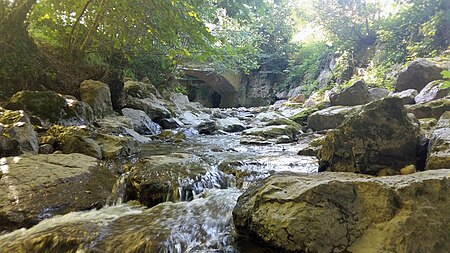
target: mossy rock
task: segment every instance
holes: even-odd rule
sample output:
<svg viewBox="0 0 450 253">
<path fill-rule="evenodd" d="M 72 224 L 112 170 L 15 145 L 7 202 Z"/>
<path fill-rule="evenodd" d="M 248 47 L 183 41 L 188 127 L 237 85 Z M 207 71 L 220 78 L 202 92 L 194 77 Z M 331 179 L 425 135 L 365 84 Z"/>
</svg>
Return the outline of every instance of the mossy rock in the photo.
<svg viewBox="0 0 450 253">
<path fill-rule="evenodd" d="M 310 107 L 304 108 L 304 110 L 288 118 L 291 120 L 301 125 L 306 125 L 307 121 L 307 118 L 313 113 L 323 109 L 326 108 L 326 104 L 324 103 L 322 103 L 314 107 Z"/>
<path fill-rule="evenodd" d="M 289 126 L 293 127 L 298 131 L 300 131 L 302 127 L 301 125 L 294 121 L 288 118 L 277 118 L 279 119 L 275 119 L 267 123 L 266 126 L 286 125 Z"/>
<path fill-rule="evenodd" d="M 66 106 L 66 100 L 55 92 L 53 91 L 20 91 L 4 102 L 3 106 L 7 109 L 12 110 L 24 110 L 28 112 L 32 115 L 38 116 L 40 118 L 45 120 L 46 119 L 52 123 L 57 123 L 61 119 L 64 114 L 64 109 Z"/>
<path fill-rule="evenodd" d="M 417 104 L 409 106 L 405 106 L 406 109 L 408 113 L 412 113 L 413 114 L 418 118 L 420 119 L 425 118 L 432 118 L 439 119 L 446 111 L 450 111 L 450 99 L 444 98 L 445 99 L 440 99 L 432 101 L 425 103 Z"/>
</svg>

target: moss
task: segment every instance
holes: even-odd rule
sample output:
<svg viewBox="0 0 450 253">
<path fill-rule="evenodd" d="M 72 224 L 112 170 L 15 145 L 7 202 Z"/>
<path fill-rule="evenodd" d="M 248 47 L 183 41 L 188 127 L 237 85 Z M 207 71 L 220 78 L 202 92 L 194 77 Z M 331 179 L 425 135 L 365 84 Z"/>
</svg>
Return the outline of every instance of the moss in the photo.
<svg viewBox="0 0 450 253">
<path fill-rule="evenodd" d="M 301 130 L 301 125 L 294 121 L 290 119 L 286 118 L 279 118 L 271 121 L 266 124 L 268 126 L 283 125 L 287 125 L 293 127 L 298 131 Z"/>
<path fill-rule="evenodd" d="M 66 106 L 66 102 L 64 98 L 63 98 L 54 91 L 20 91 L 4 102 L 3 106 L 7 109 L 14 110 L 24 110 L 28 112 L 33 115 L 40 117 L 42 119 L 46 119 L 53 123 L 58 122 L 64 113 L 64 110 Z"/>
<path fill-rule="evenodd" d="M 319 104 L 317 107 L 305 108 L 306 109 L 288 118 L 291 120 L 301 125 L 305 125 L 307 121 L 308 116 L 315 112 L 320 110 Z"/>
</svg>

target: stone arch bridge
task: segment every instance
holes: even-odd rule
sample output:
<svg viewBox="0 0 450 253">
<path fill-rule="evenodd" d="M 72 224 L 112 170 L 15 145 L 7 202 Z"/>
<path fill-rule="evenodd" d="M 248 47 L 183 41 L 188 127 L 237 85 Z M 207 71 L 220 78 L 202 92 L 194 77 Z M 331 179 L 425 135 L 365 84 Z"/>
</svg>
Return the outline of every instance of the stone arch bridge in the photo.
<svg viewBox="0 0 450 253">
<path fill-rule="evenodd" d="M 231 72 L 217 73 L 213 68 L 189 67 L 182 67 L 178 68 L 185 74 L 185 77 L 179 79 L 180 82 L 188 87 L 194 87 L 198 84 L 198 87 L 205 86 L 212 90 L 209 95 L 210 102 L 213 107 L 235 107 L 239 105 L 239 92 L 241 88 L 241 83 L 242 75 Z M 202 99 L 209 99 L 206 97 Z"/>
</svg>

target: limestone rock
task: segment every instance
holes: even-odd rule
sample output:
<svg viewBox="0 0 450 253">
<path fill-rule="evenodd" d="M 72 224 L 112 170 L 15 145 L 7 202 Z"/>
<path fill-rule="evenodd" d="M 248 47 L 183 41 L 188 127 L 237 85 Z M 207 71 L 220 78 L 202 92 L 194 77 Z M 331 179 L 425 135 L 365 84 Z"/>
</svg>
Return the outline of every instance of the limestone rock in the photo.
<svg viewBox="0 0 450 253">
<path fill-rule="evenodd" d="M 163 101 L 158 99 L 152 94 L 148 98 L 141 99 L 129 96 L 128 95 L 127 100 L 126 107 L 138 110 L 144 111 L 153 121 L 158 122 L 163 119 L 171 118 L 172 114 Z"/>
<path fill-rule="evenodd" d="M 123 108 L 122 110 L 122 114 L 130 119 L 133 126 L 133 129 L 140 134 L 148 135 L 152 135 L 159 134 L 161 131 L 161 126 L 152 121 L 150 117 L 143 111 L 129 108 Z"/>
<path fill-rule="evenodd" d="M 330 99 L 331 91 L 325 91 L 325 93 L 319 92 L 315 91 L 317 92 L 313 92 L 303 105 L 305 107 L 317 107 L 318 105 L 330 102 Z"/>
<path fill-rule="evenodd" d="M 242 131 L 246 129 L 246 127 L 242 121 L 235 117 L 226 117 L 228 118 L 220 119 L 219 119 L 216 121 L 218 129 L 227 132 L 238 132 Z"/>
<path fill-rule="evenodd" d="M 388 96 L 389 92 L 389 90 L 382 88 L 371 88 L 368 90 L 369 94 L 370 101 L 373 101 L 381 99 Z"/>
<path fill-rule="evenodd" d="M 166 118 L 168 119 L 163 119 L 159 121 L 159 125 L 164 129 L 175 129 L 180 127 L 184 125 L 179 119 L 175 118 Z"/>
<path fill-rule="evenodd" d="M 153 95 L 157 97 L 158 98 L 162 98 L 162 97 L 158 90 L 148 81 L 143 82 L 145 81 L 140 82 L 136 81 L 126 81 L 124 84 L 124 90 L 126 94 L 133 97 L 142 99 L 151 97 Z"/>
<path fill-rule="evenodd" d="M 266 122 L 266 126 L 273 126 L 282 125 L 286 125 L 290 126 L 294 128 L 298 131 L 300 132 L 302 128 L 302 126 L 296 122 L 288 118 L 279 118 L 268 122 L 267 124 Z"/>
<path fill-rule="evenodd" d="M 314 107 L 306 107 L 302 109 L 302 110 L 295 114 L 289 117 L 289 119 L 290 119 L 297 123 L 301 125 L 306 125 L 309 115 L 324 108 Z"/>
<path fill-rule="evenodd" d="M 163 141 L 176 143 L 180 143 L 185 141 L 187 137 L 185 133 L 182 131 L 167 130 L 163 130 L 159 135 L 155 136 L 155 138 Z"/>
<path fill-rule="evenodd" d="M 422 58 L 411 62 L 399 73 L 395 85 L 395 92 L 398 92 L 409 89 L 414 89 L 419 92 L 429 83 L 435 80 L 438 80 L 442 78 L 441 73 L 444 70 L 449 68 L 449 63 L 441 63 L 428 59 Z"/>
<path fill-rule="evenodd" d="M 330 96 L 330 101 L 332 106 L 340 105 L 347 106 L 352 106 L 364 104 L 368 103 L 370 101 L 370 97 L 367 86 L 366 85 L 363 80 L 358 80 L 360 81 L 357 81 L 349 87 L 338 93 Z"/>
<path fill-rule="evenodd" d="M 35 117 L 37 117 L 42 125 L 46 126 L 50 124 L 58 124 L 67 126 L 70 125 L 83 125 L 89 123 L 93 118 L 93 112 L 89 105 L 81 101 L 76 100 L 76 98 L 67 96 L 65 97 L 60 95 L 53 91 L 20 91 L 3 103 L 3 105 L 6 109 L 17 110 L 23 110 Z"/>
<path fill-rule="evenodd" d="M 19 111 L 5 110 L 0 107 L 0 124 L 1 128 L 0 135 L 0 157 L 5 156 L 14 155 L 18 155 L 24 152 L 38 153 L 39 149 L 39 146 L 37 134 L 34 130 L 27 115 L 23 111 Z"/>
<path fill-rule="evenodd" d="M 441 80 L 437 80 L 432 82 L 431 82 L 425 86 L 415 98 L 415 102 L 418 103 L 424 103 L 443 98 L 449 95 L 450 89 L 450 87 L 445 88 L 444 83 L 445 82 Z"/>
<path fill-rule="evenodd" d="M 199 134 L 211 135 L 215 133 L 218 129 L 218 128 L 215 121 L 207 121 L 199 124 L 196 128 L 198 130 Z"/>
<path fill-rule="evenodd" d="M 417 119 L 419 120 L 420 128 L 421 132 L 426 136 L 424 137 L 430 138 L 437 124 L 437 120 L 433 118 L 424 118 L 422 119 Z"/>
<path fill-rule="evenodd" d="M 3 175 L 0 179 L 0 218 L 0 231 L 14 230 L 23 227 L 30 227 L 42 220 L 57 214 L 64 214 L 69 212 L 86 210 L 100 207 L 105 203 L 111 192 L 115 179 L 108 169 L 99 166 L 95 158 L 79 154 L 60 155 L 52 154 L 50 155 L 23 155 L 19 157 L 9 157 L 0 159 L 0 165 Z"/>
<path fill-rule="evenodd" d="M 346 107 L 342 106 L 333 106 L 310 114 L 307 120 L 307 127 L 315 131 L 319 131 L 328 129 L 332 129 L 338 127 L 345 119 L 349 117 L 354 113 L 358 112 L 361 108 L 361 106 Z"/>
<path fill-rule="evenodd" d="M 97 118 L 102 118 L 113 114 L 113 111 L 111 99 L 111 94 L 109 86 L 103 82 L 91 80 L 84 80 L 80 85 L 80 90 L 81 100 L 89 104 L 93 110 L 94 114 Z"/>
<path fill-rule="evenodd" d="M 444 98 L 442 99 L 434 100 L 429 102 L 406 106 L 405 107 L 408 113 L 410 113 L 414 114 L 416 118 L 420 119 L 425 118 L 432 118 L 439 119 L 442 115 L 445 112 L 450 110 L 450 98 Z"/>
<path fill-rule="evenodd" d="M 299 150 L 297 154 L 299 155 L 308 156 L 317 156 L 318 154 L 318 153 L 322 147 L 323 143 L 325 140 L 325 136 L 320 136 L 308 142 L 307 146 Z"/>
<path fill-rule="evenodd" d="M 448 111 L 443 114 L 439 120 L 437 125 L 431 137 L 426 165 L 426 170 L 445 169 L 450 169 L 450 111 Z"/>
<path fill-rule="evenodd" d="M 400 92 L 391 93 L 387 96 L 390 97 L 396 97 L 401 99 L 403 104 L 405 105 L 410 104 L 414 104 L 415 102 L 415 98 L 418 94 L 417 90 L 413 89 L 407 89 L 409 90 L 404 90 Z"/>
<path fill-rule="evenodd" d="M 299 130 L 291 126 L 285 125 L 273 125 L 275 126 L 257 127 L 248 129 L 243 131 L 240 142 L 243 144 L 268 144 L 283 143 L 287 143 L 295 141 L 299 132 Z"/>
<path fill-rule="evenodd" d="M 137 199 L 140 203 L 150 207 L 166 201 L 171 201 L 175 202 L 182 201 L 190 201 L 196 195 L 208 188 L 225 188 L 227 185 L 226 180 L 222 174 L 213 173 L 208 171 L 209 165 L 196 156 L 182 153 L 174 153 L 169 155 L 158 155 L 142 158 L 134 165 L 130 171 L 129 181 L 131 190 L 130 199 Z"/>
<path fill-rule="evenodd" d="M 349 118 L 341 125 L 336 129 L 328 132 L 319 155 L 321 170 L 328 169 L 335 172 L 353 172 L 376 175 L 379 170 L 388 167 L 399 171 L 403 167 L 410 164 L 416 164 L 417 157 L 422 147 L 421 144 L 422 137 L 420 134 L 419 126 L 413 122 L 407 115 L 403 107 L 401 100 L 397 98 L 386 98 L 382 100 L 375 101 L 363 107 L 361 111 Z"/>
<path fill-rule="evenodd" d="M 251 186 L 238 200 L 233 212 L 233 220 L 238 233 L 242 236 L 250 237 L 245 241 L 261 239 L 269 245 L 280 250 L 298 252 L 433 252 L 445 253 L 450 247 L 450 215 L 448 208 L 450 189 L 450 170 L 439 170 L 416 173 L 410 175 L 372 178 L 350 173 L 323 173 L 314 175 L 282 174 L 272 176 Z"/>
</svg>

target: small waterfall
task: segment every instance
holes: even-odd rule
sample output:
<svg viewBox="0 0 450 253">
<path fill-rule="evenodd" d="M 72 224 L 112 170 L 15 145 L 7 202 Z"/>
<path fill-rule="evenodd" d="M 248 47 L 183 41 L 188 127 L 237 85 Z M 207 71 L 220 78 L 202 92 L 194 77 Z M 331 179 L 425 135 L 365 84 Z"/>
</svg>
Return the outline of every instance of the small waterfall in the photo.
<svg viewBox="0 0 450 253">
<path fill-rule="evenodd" d="M 106 202 L 108 206 L 118 205 L 122 204 L 126 200 L 127 188 L 127 181 L 129 176 L 129 172 L 128 172 L 121 174 L 121 175 L 113 187 L 111 194 L 108 198 Z"/>
</svg>

